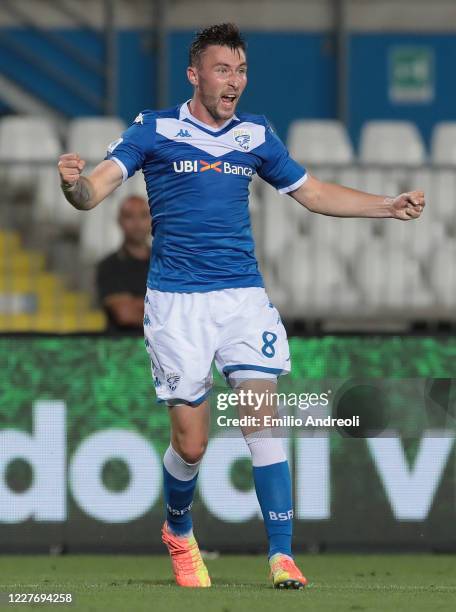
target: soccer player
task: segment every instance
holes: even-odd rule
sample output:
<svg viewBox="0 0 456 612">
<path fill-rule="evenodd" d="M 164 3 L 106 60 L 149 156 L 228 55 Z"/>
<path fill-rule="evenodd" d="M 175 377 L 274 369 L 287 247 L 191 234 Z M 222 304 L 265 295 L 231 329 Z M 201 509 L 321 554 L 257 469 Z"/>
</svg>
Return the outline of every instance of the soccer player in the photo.
<svg viewBox="0 0 456 612">
<path fill-rule="evenodd" d="M 75 152 L 61 156 L 59 164 L 63 192 L 70 203 L 80 210 L 90 210 L 141 168 L 144 173 L 153 220 L 153 242 L 145 303 L 144 329 L 157 397 L 168 404 L 171 424 L 171 443 L 165 454 L 163 467 L 166 517 L 161 536 L 169 551 L 177 584 L 189 587 L 209 587 L 211 582 L 192 531 L 191 508 L 199 467 L 207 444 L 212 361 L 233 388 L 274 393 L 278 375 L 288 373 L 291 367 L 286 333 L 279 316 L 266 295 L 256 261 L 248 211 L 249 184 L 254 173 L 313 212 L 330 216 L 392 218 L 405 221 L 418 218 L 424 208 L 424 194 L 416 191 L 394 197 L 378 196 L 319 181 L 292 159 L 264 116 L 235 111 L 247 83 L 246 45 L 235 24 L 219 24 L 199 31 L 191 45 L 187 76 L 194 90 L 192 99 L 167 110 L 140 112 L 131 127 L 109 147 L 107 157 L 87 176 L 81 176 L 85 163 Z M 308 582 L 294 562 L 291 547 L 293 509 L 289 468 L 280 439 L 264 426 L 242 429 L 252 457 L 253 477 L 269 543 L 269 561 L 273 585 L 278 588 L 301 588 Z M 256 407 L 248 405 L 243 408 L 247 414 Z"/>
</svg>

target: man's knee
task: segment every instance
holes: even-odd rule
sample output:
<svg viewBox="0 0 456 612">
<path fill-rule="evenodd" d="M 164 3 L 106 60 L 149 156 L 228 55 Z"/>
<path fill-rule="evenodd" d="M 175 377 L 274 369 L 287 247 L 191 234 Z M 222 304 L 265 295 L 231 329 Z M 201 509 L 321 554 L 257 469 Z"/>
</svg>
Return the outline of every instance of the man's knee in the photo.
<svg viewBox="0 0 456 612">
<path fill-rule="evenodd" d="M 206 437 L 200 437 L 196 439 L 193 435 L 192 438 L 181 433 L 175 433 L 173 436 L 173 446 L 176 451 L 186 463 L 193 464 L 199 462 L 202 458 L 206 450 L 208 441 Z"/>
</svg>

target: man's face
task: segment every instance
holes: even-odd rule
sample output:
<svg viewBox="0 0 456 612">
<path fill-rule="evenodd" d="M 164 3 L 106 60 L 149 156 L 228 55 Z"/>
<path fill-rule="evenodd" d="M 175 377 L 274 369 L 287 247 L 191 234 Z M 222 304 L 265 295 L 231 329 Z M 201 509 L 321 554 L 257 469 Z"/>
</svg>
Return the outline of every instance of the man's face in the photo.
<svg viewBox="0 0 456 612">
<path fill-rule="evenodd" d="M 128 243 L 137 245 L 146 244 L 150 233 L 150 226 L 151 222 L 149 208 L 147 202 L 141 197 L 133 196 L 125 200 L 121 207 L 119 215 L 119 223 L 124 234 L 124 240 Z"/>
<path fill-rule="evenodd" d="M 206 108 L 215 120 L 228 120 L 233 116 L 239 99 L 247 84 L 247 67 L 245 53 L 240 49 L 234 50 L 224 46 L 212 45 L 204 50 L 197 65 L 189 68 L 188 73 L 189 80 L 195 87 L 195 94 Z"/>
</svg>

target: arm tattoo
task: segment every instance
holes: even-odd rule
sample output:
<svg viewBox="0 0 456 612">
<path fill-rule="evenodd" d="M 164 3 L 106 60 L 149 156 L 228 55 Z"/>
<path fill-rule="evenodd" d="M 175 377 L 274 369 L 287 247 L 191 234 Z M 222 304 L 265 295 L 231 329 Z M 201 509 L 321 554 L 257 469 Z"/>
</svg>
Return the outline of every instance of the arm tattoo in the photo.
<svg viewBox="0 0 456 612">
<path fill-rule="evenodd" d="M 91 184 L 86 177 L 80 177 L 78 181 L 74 184 L 62 183 L 61 187 L 65 197 L 69 203 L 79 210 L 89 210 L 92 208 L 91 199 L 93 195 Z"/>
</svg>

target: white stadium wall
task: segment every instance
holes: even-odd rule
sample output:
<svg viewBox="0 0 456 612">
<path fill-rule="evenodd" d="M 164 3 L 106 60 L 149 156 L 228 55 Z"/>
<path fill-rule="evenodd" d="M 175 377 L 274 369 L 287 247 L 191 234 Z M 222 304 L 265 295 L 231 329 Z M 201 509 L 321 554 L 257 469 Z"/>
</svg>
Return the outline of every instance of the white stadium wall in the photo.
<svg viewBox="0 0 456 612">
<path fill-rule="evenodd" d="M 202 0 L 173 0 L 169 2 L 168 23 L 169 29 L 193 29 L 216 22 L 231 20 L 237 22 L 241 27 L 259 30 L 270 30 L 318 31 L 332 29 L 334 21 L 333 14 L 333 0 L 246 0 L 227 0 L 209 3 Z M 347 0 L 347 25 L 349 29 L 361 31 L 449 31 L 449 24 L 456 24 L 456 3 L 452 0 L 436 0 L 432 3 L 425 0 Z M 148 23 L 153 24 L 153 3 L 147 0 L 115 0 L 116 20 L 119 27 L 124 28 L 144 27 Z M 43 0 L 15 0 L 15 6 L 33 16 L 40 25 L 53 28 L 74 27 L 74 22 Z M 72 9 L 95 27 L 101 27 L 103 20 L 103 0 L 80 0 L 72 5 Z M 0 6 L 0 27 L 10 27 L 18 24 Z"/>
</svg>

